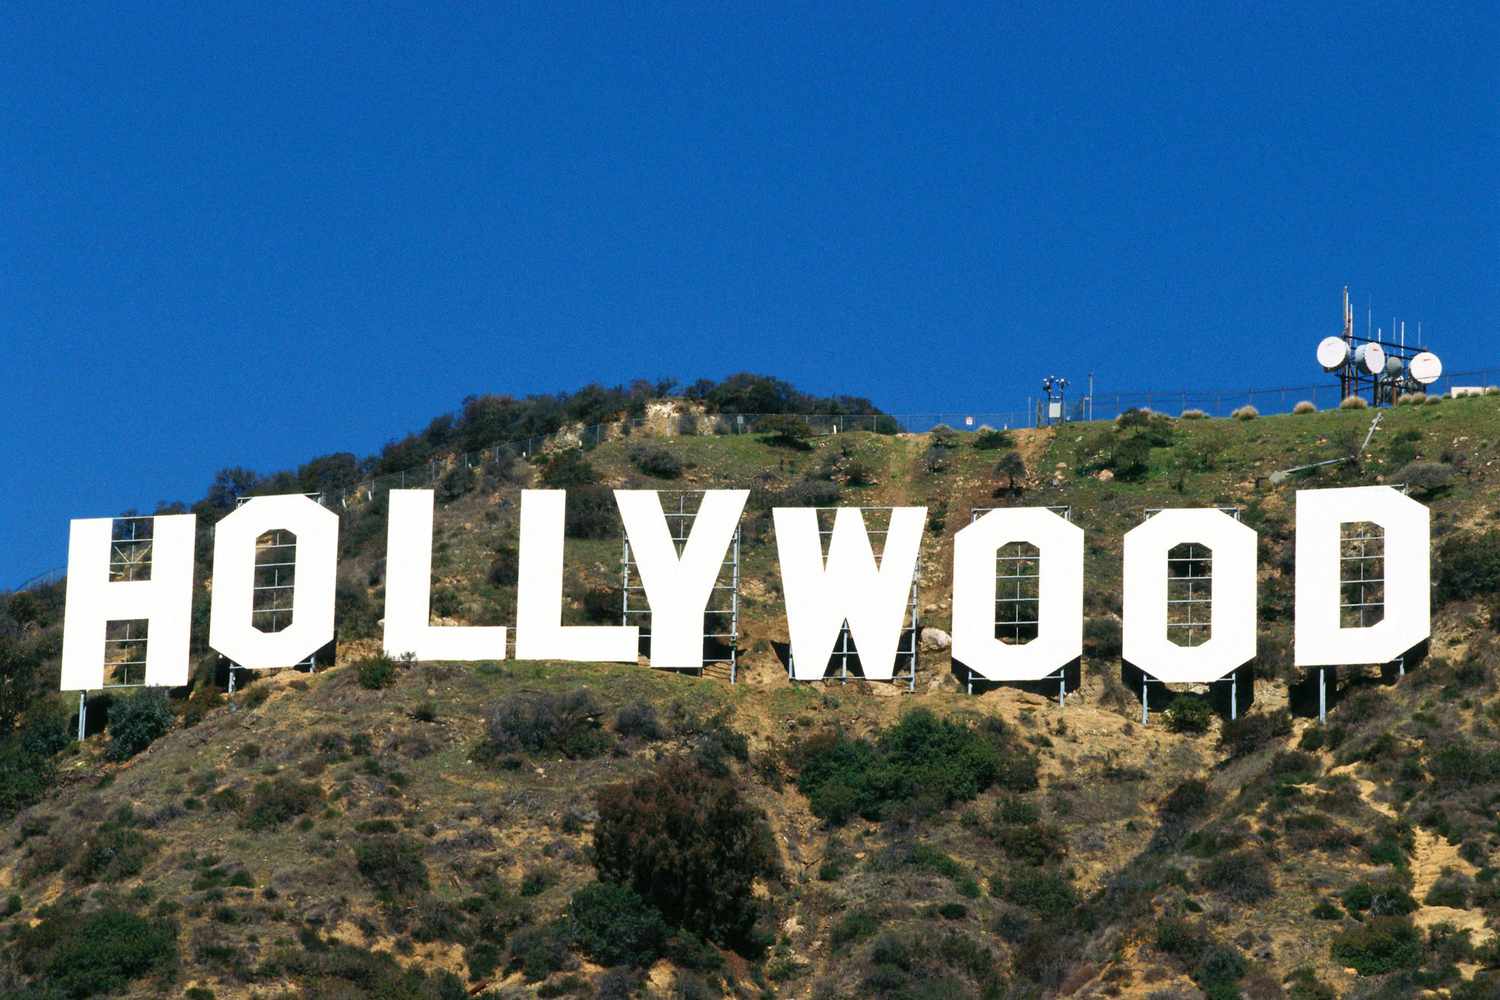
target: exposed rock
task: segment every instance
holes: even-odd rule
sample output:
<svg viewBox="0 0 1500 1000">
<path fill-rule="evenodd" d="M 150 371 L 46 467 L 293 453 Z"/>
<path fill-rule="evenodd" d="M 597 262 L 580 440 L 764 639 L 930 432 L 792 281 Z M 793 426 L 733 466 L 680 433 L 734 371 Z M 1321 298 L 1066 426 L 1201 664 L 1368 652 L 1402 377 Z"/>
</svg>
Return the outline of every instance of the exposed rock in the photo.
<svg viewBox="0 0 1500 1000">
<path fill-rule="evenodd" d="M 925 650 L 939 650 L 948 649 L 951 645 L 951 636 L 945 631 L 932 627 L 922 627 L 920 635 L 921 647 Z"/>
</svg>

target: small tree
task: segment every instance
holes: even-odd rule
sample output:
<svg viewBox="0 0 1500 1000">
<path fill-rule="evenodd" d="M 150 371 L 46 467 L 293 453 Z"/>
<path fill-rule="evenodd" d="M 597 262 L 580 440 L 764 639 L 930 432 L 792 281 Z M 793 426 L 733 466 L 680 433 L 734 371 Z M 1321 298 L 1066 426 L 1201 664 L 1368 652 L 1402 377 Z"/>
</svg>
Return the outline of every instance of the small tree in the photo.
<svg viewBox="0 0 1500 1000">
<path fill-rule="evenodd" d="M 775 854 L 763 814 L 744 800 L 738 786 L 730 777 L 712 777 L 686 757 L 665 759 L 654 771 L 632 782 L 606 786 L 597 797 L 599 816 L 594 833 L 594 861 L 601 880 L 631 887 L 659 910 L 670 924 L 692 928 L 723 944 L 745 944 L 757 914 L 751 890 L 754 879 L 775 870 Z"/>
<path fill-rule="evenodd" d="M 1005 476 L 1007 480 L 1007 491 L 1012 494 L 1017 494 L 1022 491 L 1017 482 L 1025 477 L 1026 471 L 1024 461 L 1018 451 L 1011 450 L 1004 453 L 999 460 L 995 468 L 995 476 Z"/>
<path fill-rule="evenodd" d="M 158 689 L 148 689 L 128 698 L 118 700 L 110 706 L 108 714 L 108 729 L 111 737 L 106 756 L 113 760 L 125 760 L 142 751 L 170 729 L 172 718 L 165 693 Z"/>
<path fill-rule="evenodd" d="M 809 442 L 813 435 L 813 429 L 804 418 L 791 414 L 776 414 L 760 420 L 756 431 L 767 435 L 767 443 L 804 451 L 809 450 L 811 446 Z"/>
</svg>

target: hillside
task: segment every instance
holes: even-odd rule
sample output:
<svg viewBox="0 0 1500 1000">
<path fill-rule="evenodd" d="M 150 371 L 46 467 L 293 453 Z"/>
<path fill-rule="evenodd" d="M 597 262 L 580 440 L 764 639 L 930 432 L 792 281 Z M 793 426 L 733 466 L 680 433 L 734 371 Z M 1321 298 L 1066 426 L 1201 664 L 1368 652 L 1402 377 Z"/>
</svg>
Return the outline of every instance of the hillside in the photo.
<svg viewBox="0 0 1500 1000">
<path fill-rule="evenodd" d="M 675 419 L 598 435 L 588 450 L 569 448 L 557 422 L 546 447 L 463 463 L 461 438 L 421 454 L 437 487 L 433 614 L 448 624 L 514 622 L 517 491 L 535 483 L 569 488 L 567 621 L 618 621 L 620 530 L 607 488 L 753 486 L 744 520 L 738 684 L 719 666 L 699 678 L 622 665 L 393 663 L 378 657 L 385 494 L 357 494 L 342 515 L 338 642 L 321 668 L 244 677 L 229 699 L 218 659 L 204 647 L 192 688 L 172 693 L 167 720 L 147 698 L 98 699 L 111 725 L 80 744 L 57 739 L 71 704 L 36 693 L 55 685 L 60 586 L 7 596 L 3 621 L 0 772 L 0 896 L 7 896 L 0 992 L 15 997 L 752 997 L 1490 997 L 1500 995 L 1500 704 L 1494 699 L 1500 663 L 1500 398 L 1484 397 L 1391 408 L 1361 455 L 1373 411 L 1349 410 L 1223 421 L 1149 415 L 1050 430 L 811 435 L 791 416 L 744 434 L 687 434 L 704 401 L 658 398 Z M 984 685 L 971 696 L 931 635 L 914 685 L 788 682 L 771 506 L 926 505 L 920 600 L 923 627 L 948 632 L 953 535 L 978 507 L 1067 504 L 1086 534 L 1086 654 L 1064 707 L 1050 685 Z M 1292 504 L 1295 488 L 1401 481 L 1433 509 L 1435 598 L 1432 644 L 1404 670 L 1341 670 L 1324 727 L 1310 682 L 1291 667 Z M 1232 505 L 1260 535 L 1260 654 L 1232 725 L 1221 688 L 1153 689 L 1150 724 L 1119 658 L 1121 537 L 1150 507 Z M 1283 478 L 1276 471 L 1351 454 L 1355 459 Z"/>
</svg>

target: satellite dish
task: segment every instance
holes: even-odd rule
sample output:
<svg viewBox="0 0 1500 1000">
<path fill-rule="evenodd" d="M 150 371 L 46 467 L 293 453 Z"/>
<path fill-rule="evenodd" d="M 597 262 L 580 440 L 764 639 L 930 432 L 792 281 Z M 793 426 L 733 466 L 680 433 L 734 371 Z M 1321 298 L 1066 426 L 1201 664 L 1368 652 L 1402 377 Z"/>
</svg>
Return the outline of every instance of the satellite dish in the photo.
<svg viewBox="0 0 1500 1000">
<path fill-rule="evenodd" d="M 1385 358 L 1383 348 L 1377 343 L 1364 343 L 1355 348 L 1354 355 L 1354 363 L 1357 368 L 1362 368 L 1370 374 L 1377 375 L 1383 373 L 1385 366 Z"/>
<path fill-rule="evenodd" d="M 1348 356 L 1348 345 L 1341 337 L 1329 336 L 1319 342 L 1316 353 L 1318 362 L 1326 371 L 1335 371 L 1344 364 Z"/>
<path fill-rule="evenodd" d="M 1436 381 L 1442 374 L 1442 364 L 1437 355 L 1425 351 L 1415 355 L 1409 362 L 1408 369 L 1411 378 L 1423 385 L 1429 385 Z"/>
<path fill-rule="evenodd" d="M 1388 356 L 1385 361 L 1384 371 L 1387 376 L 1393 378 L 1400 375 L 1403 369 L 1403 360 L 1395 356 Z"/>
</svg>

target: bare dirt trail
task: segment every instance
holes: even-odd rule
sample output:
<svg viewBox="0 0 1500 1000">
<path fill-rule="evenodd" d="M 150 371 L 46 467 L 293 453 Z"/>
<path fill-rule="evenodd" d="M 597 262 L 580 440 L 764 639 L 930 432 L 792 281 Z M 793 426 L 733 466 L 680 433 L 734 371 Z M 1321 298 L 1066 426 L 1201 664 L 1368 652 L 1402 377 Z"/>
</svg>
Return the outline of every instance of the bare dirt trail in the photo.
<svg viewBox="0 0 1500 1000">
<path fill-rule="evenodd" d="M 1412 856 L 1413 896 L 1419 907 L 1412 915 L 1413 922 L 1424 931 L 1444 922 L 1471 933 L 1471 942 L 1479 946 L 1494 936 L 1495 932 L 1487 926 L 1484 912 L 1480 910 L 1428 905 L 1424 901 L 1436 882 L 1448 871 L 1457 872 L 1472 878 L 1478 869 L 1460 855 L 1457 847 L 1439 834 L 1418 826 L 1414 831 L 1415 842 Z M 1374 799 L 1375 783 L 1357 774 L 1357 764 L 1332 769 L 1329 774 L 1347 774 L 1355 783 L 1364 802 L 1382 815 L 1395 819 L 1397 815 L 1392 806 Z"/>
</svg>

